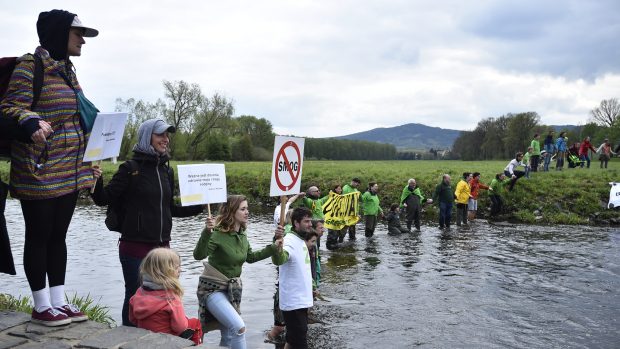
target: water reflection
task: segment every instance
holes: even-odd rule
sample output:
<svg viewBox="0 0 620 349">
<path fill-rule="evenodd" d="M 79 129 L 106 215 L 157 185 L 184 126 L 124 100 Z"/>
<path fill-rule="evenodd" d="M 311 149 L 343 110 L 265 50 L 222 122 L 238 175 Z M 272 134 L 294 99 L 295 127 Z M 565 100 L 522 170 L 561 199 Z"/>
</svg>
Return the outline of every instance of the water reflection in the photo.
<svg viewBox="0 0 620 349">
<path fill-rule="evenodd" d="M 425 225 L 420 233 L 388 236 L 385 227 L 380 225 L 371 240 L 361 236 L 353 243 L 346 243 L 338 251 L 321 250 L 323 263 L 321 293 L 327 300 L 317 302 L 313 312 L 326 324 L 310 324 L 312 348 L 383 348 L 510 347 L 584 347 L 615 348 L 620 337 L 620 325 L 617 320 L 620 309 L 620 233 L 616 230 L 587 227 L 534 227 L 509 224 L 489 224 L 479 220 L 472 226 L 444 231 Z M 117 234 L 107 230 L 103 224 L 104 210 L 90 206 L 79 206 L 68 234 L 69 256 L 67 290 L 82 295 L 90 293 L 112 308 L 112 315 L 119 319 L 122 300 L 123 281 L 117 255 Z M 243 317 L 247 324 L 248 348 L 275 348 L 263 342 L 263 331 L 271 327 L 275 269 L 267 260 L 245 266 L 242 276 L 244 284 Z M 183 268 L 181 280 L 186 292 L 184 300 L 189 315 L 196 313 L 195 291 L 202 264 L 192 259 L 192 250 L 202 228 L 205 216 L 175 220 L 172 247 L 181 252 Z M 21 263 L 23 244 L 23 222 L 17 201 L 7 202 L 7 219 L 16 262 Z M 273 229 L 269 215 L 252 215 L 248 237 L 255 250 L 270 243 Z M 28 294 L 27 283 L 20 264 L 17 277 L 0 275 L 1 292 Z M 219 341 L 219 333 L 209 333 L 206 344 L 215 347 Z"/>
</svg>

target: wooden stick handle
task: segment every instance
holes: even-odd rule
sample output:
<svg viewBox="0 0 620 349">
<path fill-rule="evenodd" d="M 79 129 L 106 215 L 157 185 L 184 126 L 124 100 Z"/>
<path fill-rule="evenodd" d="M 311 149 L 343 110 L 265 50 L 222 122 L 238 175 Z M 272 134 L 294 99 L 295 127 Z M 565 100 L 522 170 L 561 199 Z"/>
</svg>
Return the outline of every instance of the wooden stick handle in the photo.
<svg viewBox="0 0 620 349">
<path fill-rule="evenodd" d="M 280 207 L 281 205 L 280 212 L 280 225 L 283 226 L 284 226 L 286 210 L 286 204 L 288 200 L 289 199 L 285 196 L 281 196 L 280 199 Z"/>
<path fill-rule="evenodd" d="M 92 187 L 91 186 L 90 192 L 91 194 L 94 193 L 97 181 L 97 179 Z M 100 167 L 102 161 L 100 160 L 99 159 L 96 163 L 96 166 L 99 167 Z"/>
</svg>

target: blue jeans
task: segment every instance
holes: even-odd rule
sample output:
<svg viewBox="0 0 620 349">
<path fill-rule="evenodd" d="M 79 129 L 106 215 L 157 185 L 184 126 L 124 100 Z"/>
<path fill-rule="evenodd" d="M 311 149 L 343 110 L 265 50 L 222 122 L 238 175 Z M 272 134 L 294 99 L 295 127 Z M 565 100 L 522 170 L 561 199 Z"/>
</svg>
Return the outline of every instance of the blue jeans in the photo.
<svg viewBox="0 0 620 349">
<path fill-rule="evenodd" d="M 584 161 L 588 162 L 587 163 L 587 168 L 591 168 L 590 167 L 591 162 L 589 156 L 587 154 L 585 154 L 580 155 L 580 160 L 582 160 L 581 167 L 582 169 L 584 166 Z"/>
<path fill-rule="evenodd" d="M 439 223 L 440 227 L 445 227 L 449 228 L 450 224 L 451 217 L 452 203 L 440 202 L 439 207 L 440 205 Z"/>
<path fill-rule="evenodd" d="M 241 317 L 233 307 L 229 301 L 227 295 L 221 291 L 216 291 L 207 298 L 207 307 L 209 311 L 218 321 L 221 325 L 220 329 L 221 333 L 221 337 L 220 346 L 229 347 L 233 349 L 246 349 L 245 330 L 245 325 Z M 244 331 L 241 333 L 241 328 Z"/>
<path fill-rule="evenodd" d="M 119 252 L 119 258 L 121 263 L 125 285 L 125 296 L 122 311 L 122 325 L 135 327 L 135 325 L 129 321 L 128 310 L 129 312 L 129 300 L 136 292 L 140 284 L 140 279 L 139 270 L 142 259 L 125 255 L 121 255 Z"/>
<path fill-rule="evenodd" d="M 551 153 L 547 153 L 544 158 L 544 171 L 549 171 L 549 167 L 552 155 Z"/>
</svg>

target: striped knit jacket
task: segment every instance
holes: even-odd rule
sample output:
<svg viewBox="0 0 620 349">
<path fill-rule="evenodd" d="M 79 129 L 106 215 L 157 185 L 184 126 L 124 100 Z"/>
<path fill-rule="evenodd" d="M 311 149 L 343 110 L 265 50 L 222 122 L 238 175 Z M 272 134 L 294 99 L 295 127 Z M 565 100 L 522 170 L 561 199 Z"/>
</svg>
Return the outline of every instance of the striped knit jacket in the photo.
<svg viewBox="0 0 620 349">
<path fill-rule="evenodd" d="M 32 87 L 34 67 L 34 61 L 32 55 L 26 55 L 20 58 L 12 76 L 6 95 L 0 106 L 2 112 L 17 119 L 21 126 L 34 119 L 41 119 L 51 124 L 53 131 L 45 143 L 24 143 L 16 141 L 12 142 L 11 157 L 12 157 L 10 178 L 11 194 L 14 198 L 29 200 L 55 198 L 93 186 L 94 181 L 89 162 L 82 162 L 88 136 L 83 133 L 79 120 L 76 94 L 59 73 L 66 72 L 66 65 L 71 63 L 64 60 L 56 62 L 44 48 L 38 47 L 35 52 L 42 58 L 44 69 L 43 86 L 39 100 L 34 110 L 30 110 L 33 96 Z M 69 77 L 76 89 L 81 90 L 71 65 Z"/>
</svg>

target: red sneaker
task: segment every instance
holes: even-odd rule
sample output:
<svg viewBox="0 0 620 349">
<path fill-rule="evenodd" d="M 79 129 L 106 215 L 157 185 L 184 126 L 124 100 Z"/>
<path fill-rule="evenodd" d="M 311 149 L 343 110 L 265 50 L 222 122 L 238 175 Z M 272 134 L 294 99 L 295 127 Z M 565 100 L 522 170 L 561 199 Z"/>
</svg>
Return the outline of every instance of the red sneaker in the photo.
<svg viewBox="0 0 620 349">
<path fill-rule="evenodd" d="M 52 308 L 48 308 L 42 312 L 38 312 L 33 309 L 32 314 L 31 322 L 51 327 L 65 325 L 71 323 L 71 319 L 64 313 L 56 309 Z"/>
<path fill-rule="evenodd" d="M 75 305 L 71 304 L 67 304 L 61 307 L 54 308 L 63 313 L 70 318 L 71 321 L 76 322 L 80 322 L 88 320 L 88 316 L 81 312 L 79 308 Z"/>
</svg>

